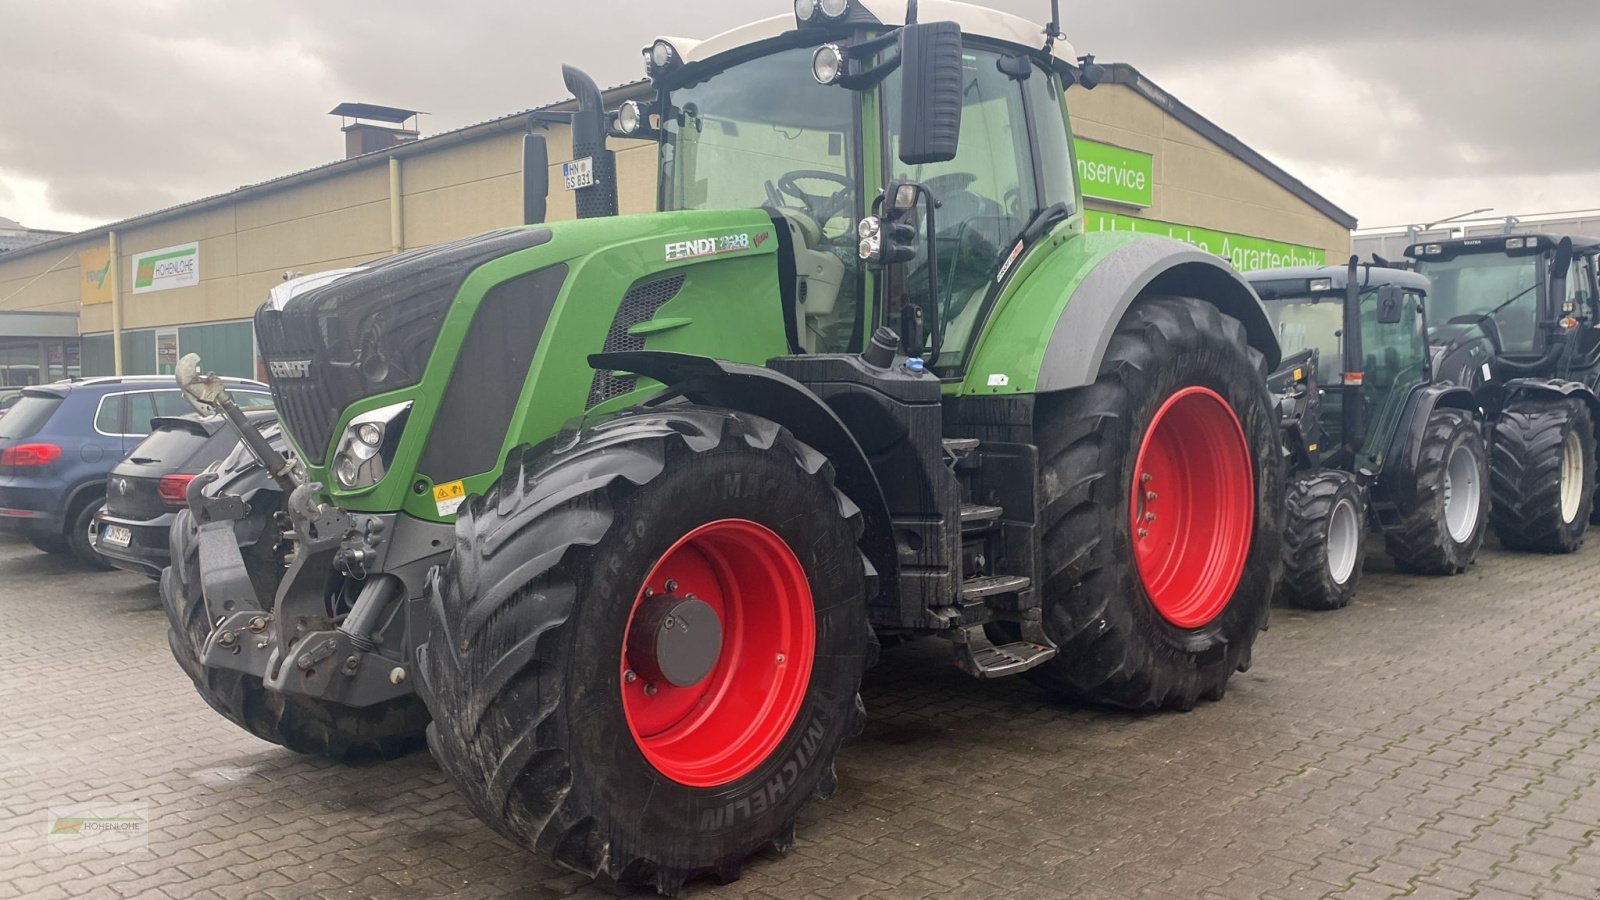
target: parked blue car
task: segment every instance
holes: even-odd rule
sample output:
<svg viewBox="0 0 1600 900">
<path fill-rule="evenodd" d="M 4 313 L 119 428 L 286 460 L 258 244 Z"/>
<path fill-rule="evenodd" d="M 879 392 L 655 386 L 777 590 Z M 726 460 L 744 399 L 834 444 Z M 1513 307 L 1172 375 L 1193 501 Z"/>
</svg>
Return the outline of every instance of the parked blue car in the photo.
<svg viewBox="0 0 1600 900">
<path fill-rule="evenodd" d="M 169 376 L 91 378 L 26 388 L 21 399 L 0 418 L 0 532 L 25 537 L 39 549 L 52 553 L 71 553 L 86 564 L 98 568 L 110 568 L 95 548 L 96 517 L 104 505 L 107 473 L 149 435 L 151 419 L 193 412 Z M 273 398 L 265 384 L 242 379 L 225 379 L 241 408 L 271 407 Z"/>
</svg>

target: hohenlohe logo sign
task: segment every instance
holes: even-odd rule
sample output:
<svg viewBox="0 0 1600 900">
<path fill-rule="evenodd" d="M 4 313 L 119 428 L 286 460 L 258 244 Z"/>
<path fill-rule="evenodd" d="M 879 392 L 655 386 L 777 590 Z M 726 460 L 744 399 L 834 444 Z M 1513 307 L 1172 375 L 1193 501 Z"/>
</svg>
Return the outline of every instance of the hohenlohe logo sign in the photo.
<svg viewBox="0 0 1600 900">
<path fill-rule="evenodd" d="M 132 255 L 133 289 L 134 294 L 167 290 L 198 285 L 200 280 L 199 242 L 186 244 Z"/>
</svg>

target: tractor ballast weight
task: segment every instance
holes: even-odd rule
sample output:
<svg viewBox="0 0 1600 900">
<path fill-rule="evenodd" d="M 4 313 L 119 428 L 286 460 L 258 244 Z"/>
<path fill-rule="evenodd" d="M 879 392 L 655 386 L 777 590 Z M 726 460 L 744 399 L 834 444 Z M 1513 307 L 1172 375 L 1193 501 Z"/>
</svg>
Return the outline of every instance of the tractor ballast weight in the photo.
<svg viewBox="0 0 1600 900">
<path fill-rule="evenodd" d="M 1144 711 L 1220 699 L 1233 672 L 1246 667 L 1280 564 L 1283 479 L 1275 417 L 1262 375 L 1279 362 L 1279 345 L 1249 286 L 1219 260 L 1172 240 L 1085 232 L 1062 92 L 1103 75 L 1050 28 L 956 2 L 876 0 L 827 1 L 702 42 L 662 39 L 645 50 L 657 97 L 604 114 L 591 81 L 568 69 L 578 111 L 534 118 L 572 125 L 579 218 L 492 232 L 280 285 L 257 315 L 257 333 L 294 458 L 266 551 L 242 552 L 233 519 L 248 512 L 220 479 L 197 493 L 173 540 L 186 551 L 163 587 L 175 634 L 201 631 L 178 656 L 212 706 L 272 741 L 333 756 L 392 756 L 416 745 L 425 703 L 432 751 L 477 814 L 508 837 L 577 870 L 672 892 L 696 874 L 733 878 L 745 858 L 768 844 L 788 845 L 800 806 L 835 789 L 834 752 L 863 722 L 857 686 L 882 634 L 946 637 L 960 669 L 982 679 L 1025 674 L 1056 694 Z M 618 217 L 606 133 L 654 137 L 661 151 L 659 213 Z M 959 140 L 1004 113 L 1033 161 L 1004 183 L 980 184 L 992 143 Z M 542 219 L 547 178 L 524 182 L 525 218 Z M 277 730 L 252 727 L 243 708 L 284 708 Z M 204 394 L 197 366 L 185 386 Z"/>
<path fill-rule="evenodd" d="M 1505 547 L 1539 552 L 1568 553 L 1578 549 L 1596 512 L 1596 428 L 1600 418 L 1600 285 L 1595 281 L 1600 238 L 1564 234 L 1522 233 L 1418 243 L 1405 250 L 1420 271 L 1430 277 L 1449 316 L 1431 332 L 1437 377 L 1473 390 L 1492 425 L 1493 523 Z"/>
<path fill-rule="evenodd" d="M 1476 396 L 1460 386 L 1434 383 L 1426 333 L 1428 280 L 1418 275 L 1386 267 L 1362 265 L 1353 256 L 1346 267 L 1307 267 L 1249 273 L 1288 353 L 1268 382 L 1282 414 L 1283 451 L 1290 470 L 1284 580 L 1279 591 L 1292 603 L 1310 609 L 1335 609 L 1350 603 L 1359 585 L 1365 532 L 1383 534 L 1389 552 L 1403 569 L 1433 574 L 1456 574 L 1472 563 L 1480 546 L 1487 507 L 1482 415 Z"/>
</svg>

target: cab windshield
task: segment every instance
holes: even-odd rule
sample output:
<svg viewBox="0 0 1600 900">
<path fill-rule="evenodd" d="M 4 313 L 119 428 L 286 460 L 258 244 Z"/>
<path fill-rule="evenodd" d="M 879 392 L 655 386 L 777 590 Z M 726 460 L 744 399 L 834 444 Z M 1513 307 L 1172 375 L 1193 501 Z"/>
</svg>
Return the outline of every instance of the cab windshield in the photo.
<svg viewBox="0 0 1600 900">
<path fill-rule="evenodd" d="M 1433 285 L 1429 301 L 1433 320 L 1444 324 L 1459 316 L 1491 316 L 1499 328 L 1504 350 L 1511 353 L 1534 353 L 1542 279 L 1542 256 L 1513 257 L 1497 254 L 1467 254 L 1448 260 L 1423 262 L 1420 271 L 1429 277 Z"/>
<path fill-rule="evenodd" d="M 805 284 L 796 329 L 804 349 L 813 352 L 838 352 L 851 348 L 863 286 L 854 227 L 861 214 L 856 93 L 818 84 L 812 74 L 812 48 L 794 48 L 731 66 L 696 84 L 671 91 L 662 118 L 660 205 L 661 211 L 769 208 L 779 212 L 789 225 Z"/>
<path fill-rule="evenodd" d="M 800 47 L 730 67 L 697 84 L 671 92 L 663 126 L 661 161 L 663 211 L 712 209 L 785 208 L 806 212 L 829 234 L 852 232 L 856 200 L 855 93 L 818 85 L 811 73 L 812 50 Z"/>
</svg>

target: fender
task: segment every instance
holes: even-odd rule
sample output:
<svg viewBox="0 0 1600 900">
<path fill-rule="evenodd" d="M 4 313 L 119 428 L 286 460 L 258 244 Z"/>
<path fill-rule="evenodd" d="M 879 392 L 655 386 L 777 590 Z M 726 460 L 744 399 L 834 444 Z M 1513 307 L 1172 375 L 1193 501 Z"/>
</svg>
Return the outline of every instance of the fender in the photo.
<svg viewBox="0 0 1600 900">
<path fill-rule="evenodd" d="M 1044 260 L 1022 268 L 1025 274 L 989 316 L 961 394 L 1045 393 L 1083 387 L 1094 382 L 1115 329 L 1138 297 L 1156 294 L 1186 296 L 1210 302 L 1243 323 L 1250 345 L 1262 354 L 1267 373 L 1279 366 L 1281 354 L 1275 333 L 1252 287 L 1222 259 L 1175 239 L 1125 233 L 1097 233 L 1051 244 Z"/>
<path fill-rule="evenodd" d="M 861 509 L 865 527 L 860 546 L 878 575 L 878 603 L 895 604 L 899 575 L 889 511 L 878 478 L 861 446 L 834 411 L 800 383 L 771 369 L 687 354 L 657 351 L 592 354 L 587 358 L 593 368 L 629 372 L 655 379 L 693 402 L 758 415 L 782 425 L 803 442 L 825 455 L 835 468 L 835 485 Z"/>
<path fill-rule="evenodd" d="M 1417 471 L 1428 421 L 1435 409 L 1446 408 L 1466 411 L 1482 422 L 1483 411 L 1475 394 L 1466 388 L 1451 384 L 1429 384 L 1416 388 L 1408 399 L 1397 428 L 1386 451 L 1386 462 L 1379 484 L 1387 498 L 1408 510 L 1415 501 Z"/>
<path fill-rule="evenodd" d="M 1576 397 L 1583 400 L 1589 408 L 1596 422 L 1600 424 L 1600 398 L 1585 384 L 1564 379 L 1521 378 L 1509 380 L 1499 385 L 1486 385 L 1484 390 L 1498 386 L 1497 396 L 1489 398 L 1497 402 L 1492 414 L 1496 416 L 1506 407 L 1517 400 L 1525 397 L 1540 396 L 1552 399 Z M 1486 410 L 1489 405 L 1484 403 Z"/>
</svg>

